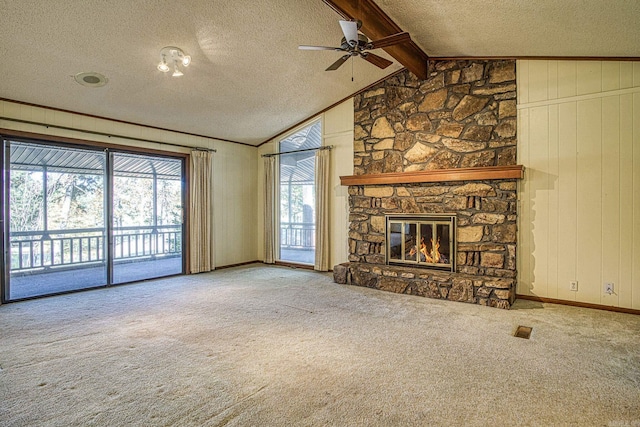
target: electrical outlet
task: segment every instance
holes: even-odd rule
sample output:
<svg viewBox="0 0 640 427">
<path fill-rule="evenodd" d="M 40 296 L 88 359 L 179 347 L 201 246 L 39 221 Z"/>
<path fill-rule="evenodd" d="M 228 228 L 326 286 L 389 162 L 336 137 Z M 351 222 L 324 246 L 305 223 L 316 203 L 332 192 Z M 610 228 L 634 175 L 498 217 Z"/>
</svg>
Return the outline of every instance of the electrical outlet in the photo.
<svg viewBox="0 0 640 427">
<path fill-rule="evenodd" d="M 612 282 L 607 282 L 605 283 L 604 284 L 604 293 L 610 295 L 614 294 L 614 283 Z"/>
<path fill-rule="evenodd" d="M 569 288 L 570 291 L 578 291 L 578 282 L 576 281 L 570 281 Z"/>
</svg>

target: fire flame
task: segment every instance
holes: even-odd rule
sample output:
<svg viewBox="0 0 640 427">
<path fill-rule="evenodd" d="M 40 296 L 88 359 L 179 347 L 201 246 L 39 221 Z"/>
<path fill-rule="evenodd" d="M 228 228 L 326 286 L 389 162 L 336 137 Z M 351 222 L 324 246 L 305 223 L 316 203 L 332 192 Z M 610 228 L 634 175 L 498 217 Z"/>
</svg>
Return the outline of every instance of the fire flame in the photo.
<svg viewBox="0 0 640 427">
<path fill-rule="evenodd" d="M 435 243 L 433 239 L 434 238 L 430 239 L 432 244 L 432 249 L 431 253 L 433 261 L 431 262 L 437 263 L 441 262 L 441 255 L 439 251 L 440 243 L 440 239 L 439 236 L 437 240 Z"/>
<path fill-rule="evenodd" d="M 432 251 L 428 251 L 427 247 L 423 238 L 420 246 L 420 253 L 425 257 L 425 261 L 429 263 L 438 263 L 442 262 L 441 255 L 439 251 L 440 243 L 440 239 L 439 236 L 435 243 L 433 238 L 430 239 L 432 247 Z"/>
</svg>

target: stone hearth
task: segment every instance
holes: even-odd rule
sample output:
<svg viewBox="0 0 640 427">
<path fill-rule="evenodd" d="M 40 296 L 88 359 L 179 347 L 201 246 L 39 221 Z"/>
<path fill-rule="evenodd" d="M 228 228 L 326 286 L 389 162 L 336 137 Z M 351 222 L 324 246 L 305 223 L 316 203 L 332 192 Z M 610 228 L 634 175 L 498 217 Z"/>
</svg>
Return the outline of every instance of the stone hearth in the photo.
<svg viewBox="0 0 640 427">
<path fill-rule="evenodd" d="M 335 281 L 340 282 L 395 292 L 508 308 L 515 300 L 516 266 L 517 179 L 486 179 L 462 180 L 458 177 L 445 182 L 427 182 L 403 181 L 402 175 L 445 169 L 452 171 L 515 165 L 516 123 L 515 61 L 444 61 L 431 64 L 432 73 L 427 81 L 420 81 L 407 71 L 390 78 L 355 98 L 354 161 L 355 176 L 396 177 L 393 183 L 382 185 L 349 185 L 350 222 L 349 239 L 349 262 L 334 267 Z M 439 214 L 455 214 L 457 221 L 456 237 L 457 253 L 455 272 L 449 272 L 386 264 L 385 214 Z"/>
</svg>

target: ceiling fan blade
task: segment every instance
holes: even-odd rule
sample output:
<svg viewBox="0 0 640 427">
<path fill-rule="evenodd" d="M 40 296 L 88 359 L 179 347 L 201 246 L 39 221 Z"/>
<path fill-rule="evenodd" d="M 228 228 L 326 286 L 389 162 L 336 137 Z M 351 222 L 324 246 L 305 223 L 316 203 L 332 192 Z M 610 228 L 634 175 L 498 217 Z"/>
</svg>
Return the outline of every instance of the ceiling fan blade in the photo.
<svg viewBox="0 0 640 427">
<path fill-rule="evenodd" d="M 297 46 L 301 50 L 329 50 L 342 51 L 342 49 L 338 47 L 317 46 L 302 45 Z"/>
<path fill-rule="evenodd" d="M 362 56 L 365 60 L 382 69 L 384 69 L 391 65 L 393 62 L 374 54 L 370 53 L 364 53 L 366 54 L 362 54 Z"/>
<path fill-rule="evenodd" d="M 351 55 L 344 55 L 335 62 L 324 71 L 333 71 L 338 69 L 350 56 Z"/>
<path fill-rule="evenodd" d="M 371 42 L 371 49 L 374 49 L 386 47 L 410 41 L 411 39 L 410 34 L 406 32 L 402 32 L 396 34 L 381 38 L 382 39 L 376 40 Z"/>
<path fill-rule="evenodd" d="M 345 37 L 348 43 L 353 46 L 358 43 L 358 26 L 357 22 L 340 20 L 339 22 Z"/>
</svg>

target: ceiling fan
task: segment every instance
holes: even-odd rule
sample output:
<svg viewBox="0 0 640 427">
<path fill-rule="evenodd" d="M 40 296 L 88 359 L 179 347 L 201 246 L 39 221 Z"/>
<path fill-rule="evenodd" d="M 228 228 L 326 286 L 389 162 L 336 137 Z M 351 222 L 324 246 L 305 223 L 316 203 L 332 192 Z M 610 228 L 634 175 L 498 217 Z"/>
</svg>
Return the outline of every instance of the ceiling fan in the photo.
<svg viewBox="0 0 640 427">
<path fill-rule="evenodd" d="M 300 45 L 298 49 L 305 50 L 332 50 L 346 53 L 325 70 L 330 71 L 337 70 L 345 61 L 351 57 L 359 56 L 376 66 L 383 69 L 392 64 L 393 62 L 368 51 L 371 50 L 390 46 L 410 41 L 411 39 L 409 33 L 403 32 L 387 36 L 375 41 L 371 41 L 364 35 L 358 32 L 362 22 L 339 20 L 344 36 L 342 39 L 340 47 L 314 46 Z"/>
</svg>

